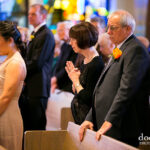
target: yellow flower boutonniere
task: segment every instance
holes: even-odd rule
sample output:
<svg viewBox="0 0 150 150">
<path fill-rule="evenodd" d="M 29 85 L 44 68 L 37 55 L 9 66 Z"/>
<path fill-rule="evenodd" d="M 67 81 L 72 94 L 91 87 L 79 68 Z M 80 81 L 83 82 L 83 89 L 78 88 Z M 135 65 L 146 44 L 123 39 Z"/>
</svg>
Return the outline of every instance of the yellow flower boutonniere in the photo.
<svg viewBox="0 0 150 150">
<path fill-rule="evenodd" d="M 30 41 L 34 39 L 35 37 L 35 36 L 31 34 L 30 37 Z"/>
<path fill-rule="evenodd" d="M 118 48 L 114 48 L 116 49 L 113 49 L 112 57 L 115 59 L 117 59 L 122 55 L 122 51 Z"/>
</svg>

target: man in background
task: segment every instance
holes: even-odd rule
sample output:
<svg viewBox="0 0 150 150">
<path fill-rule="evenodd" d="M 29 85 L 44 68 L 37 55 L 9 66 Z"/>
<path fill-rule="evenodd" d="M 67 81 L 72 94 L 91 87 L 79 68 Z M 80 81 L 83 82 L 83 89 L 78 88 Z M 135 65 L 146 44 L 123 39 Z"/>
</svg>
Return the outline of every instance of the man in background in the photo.
<svg viewBox="0 0 150 150">
<path fill-rule="evenodd" d="M 90 20 L 91 23 L 95 26 L 99 33 L 99 38 L 101 35 L 101 34 L 105 33 L 105 27 L 106 27 L 104 19 L 101 17 L 97 17 L 99 16 L 95 17 L 92 17 Z M 100 46 L 98 42 L 97 42 L 95 46 L 96 49 L 101 56 L 101 52 L 99 50 Z"/>
<path fill-rule="evenodd" d="M 107 64 L 110 58 L 111 53 L 112 54 L 114 47 L 115 49 L 115 44 L 110 40 L 110 36 L 106 33 L 102 33 L 99 37 L 99 42 L 98 40 L 99 46 L 100 44 L 99 50 L 101 53 L 102 59 L 105 65 Z"/>
<path fill-rule="evenodd" d="M 54 93 L 56 88 L 57 89 L 58 89 L 69 92 L 72 92 L 72 83 L 67 74 L 65 70 L 66 62 L 68 61 L 72 61 L 74 64 L 77 58 L 77 55 L 73 50 L 70 44 L 69 43 L 69 30 L 73 24 L 71 21 L 62 21 L 64 22 L 59 22 L 57 25 L 57 33 L 59 37 L 60 40 L 64 41 L 63 45 L 62 43 L 60 54 L 57 62 L 56 65 L 53 76 L 51 79 L 51 92 Z"/>
<path fill-rule="evenodd" d="M 25 85 L 23 93 L 25 97 L 25 102 L 22 106 L 21 108 L 24 124 L 24 129 L 27 130 L 43 130 L 45 129 L 46 121 L 45 111 L 47 106 L 47 103 L 50 91 L 50 81 L 51 73 L 50 75 L 52 65 L 54 49 L 55 44 L 53 35 L 46 25 L 47 10 L 45 9 L 43 5 L 37 4 L 35 4 L 30 7 L 28 16 L 29 22 L 34 28 L 34 30 L 32 33 L 30 41 L 28 45 L 27 52 L 26 60 L 25 60 L 27 68 L 27 76 L 25 81 Z"/>
</svg>

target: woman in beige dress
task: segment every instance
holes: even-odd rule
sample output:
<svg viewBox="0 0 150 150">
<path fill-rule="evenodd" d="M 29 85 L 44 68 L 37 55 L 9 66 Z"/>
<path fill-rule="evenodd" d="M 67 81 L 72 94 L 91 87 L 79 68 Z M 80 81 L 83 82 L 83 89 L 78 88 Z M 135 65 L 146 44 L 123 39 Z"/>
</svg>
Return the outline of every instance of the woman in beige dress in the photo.
<svg viewBox="0 0 150 150">
<path fill-rule="evenodd" d="M 24 61 L 19 52 L 23 49 L 22 44 L 21 37 L 20 33 L 16 27 L 12 22 L 2 21 L 0 21 L 0 55 L 7 55 L 7 57 L 4 62 L 0 65 L 0 144 L 8 150 L 22 150 L 23 125 L 22 119 L 18 105 L 18 101 L 23 85 L 24 80 L 26 75 L 26 69 Z"/>
</svg>

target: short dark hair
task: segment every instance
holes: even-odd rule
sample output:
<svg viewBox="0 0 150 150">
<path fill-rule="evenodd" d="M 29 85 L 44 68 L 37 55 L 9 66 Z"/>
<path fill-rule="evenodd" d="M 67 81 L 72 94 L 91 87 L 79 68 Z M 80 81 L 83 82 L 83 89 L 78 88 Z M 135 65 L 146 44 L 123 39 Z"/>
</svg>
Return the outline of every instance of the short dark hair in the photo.
<svg viewBox="0 0 150 150">
<path fill-rule="evenodd" d="M 101 17 L 92 17 L 90 20 L 90 22 L 98 22 L 102 28 L 105 28 L 106 27 L 105 20 Z"/>
<path fill-rule="evenodd" d="M 71 28 L 69 32 L 69 37 L 72 38 L 76 39 L 77 40 L 77 44 L 79 48 L 83 49 L 91 47 L 95 45 L 98 39 L 98 32 L 96 28 L 89 22 L 84 22 L 77 24 L 72 27 Z"/>
<path fill-rule="evenodd" d="M 42 14 L 46 14 L 46 16 L 48 12 L 47 11 L 43 5 L 41 4 L 34 4 L 30 6 L 33 7 L 40 7 L 40 13 Z"/>
</svg>

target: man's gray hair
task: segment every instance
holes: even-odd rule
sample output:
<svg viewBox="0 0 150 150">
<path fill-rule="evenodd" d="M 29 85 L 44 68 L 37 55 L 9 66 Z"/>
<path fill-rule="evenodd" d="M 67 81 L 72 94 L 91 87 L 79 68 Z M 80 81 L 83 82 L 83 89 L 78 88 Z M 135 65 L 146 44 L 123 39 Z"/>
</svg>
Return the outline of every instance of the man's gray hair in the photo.
<svg viewBox="0 0 150 150">
<path fill-rule="evenodd" d="M 90 22 L 95 22 L 99 23 L 102 28 L 105 28 L 106 26 L 104 19 L 101 17 L 92 17 L 90 20 Z"/>
<path fill-rule="evenodd" d="M 110 37 L 108 33 L 106 32 L 107 33 L 102 33 L 99 37 L 99 41 L 98 39 L 99 42 L 103 40 L 104 40 L 106 44 L 110 39 Z"/>
<path fill-rule="evenodd" d="M 120 17 L 120 22 L 121 26 L 130 26 L 133 34 L 133 32 L 134 32 L 136 24 L 134 17 L 127 11 L 123 10 L 118 10 L 112 13 L 108 16 L 108 19 L 111 18 L 111 17 L 116 15 Z"/>
<path fill-rule="evenodd" d="M 59 22 L 58 21 L 57 26 L 61 24 L 65 24 L 64 25 L 66 29 L 69 29 L 75 24 L 71 21 L 61 21 L 63 22 Z"/>
</svg>

